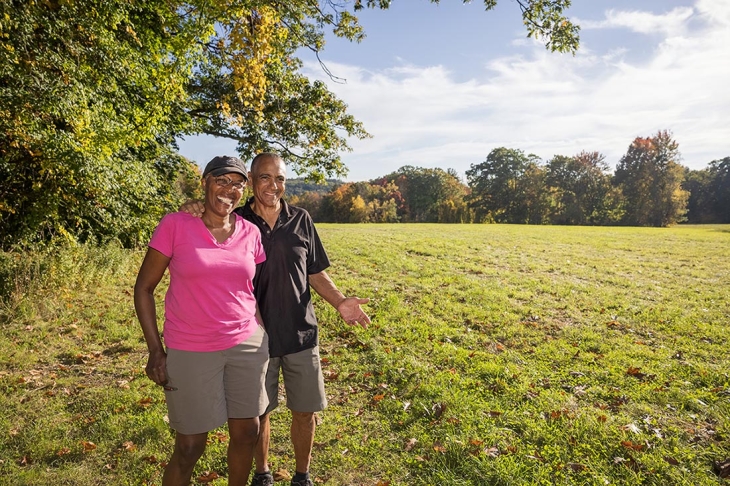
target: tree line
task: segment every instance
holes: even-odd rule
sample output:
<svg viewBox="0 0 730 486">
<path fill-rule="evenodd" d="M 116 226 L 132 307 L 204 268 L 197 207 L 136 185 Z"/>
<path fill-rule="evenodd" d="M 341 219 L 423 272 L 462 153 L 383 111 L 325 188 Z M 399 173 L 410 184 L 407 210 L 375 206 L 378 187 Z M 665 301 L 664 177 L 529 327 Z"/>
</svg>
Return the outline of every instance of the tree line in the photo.
<svg viewBox="0 0 730 486">
<path fill-rule="evenodd" d="M 660 131 L 651 137 L 636 137 L 611 173 L 604 156 L 598 152 L 582 152 L 573 156 L 557 155 L 546 161 L 520 150 L 501 147 L 491 151 L 483 162 L 471 165 L 466 172 L 466 183 L 462 182 L 455 171 L 405 166 L 390 174 L 370 181 L 341 184 L 328 192 L 310 191 L 291 196 L 289 202 L 306 208 L 317 222 L 375 222 L 502 223 L 525 224 L 670 226 L 681 222 L 696 223 L 730 223 L 730 157 L 712 161 L 703 170 L 692 170 L 681 165 L 678 144 L 668 131 Z"/>
</svg>

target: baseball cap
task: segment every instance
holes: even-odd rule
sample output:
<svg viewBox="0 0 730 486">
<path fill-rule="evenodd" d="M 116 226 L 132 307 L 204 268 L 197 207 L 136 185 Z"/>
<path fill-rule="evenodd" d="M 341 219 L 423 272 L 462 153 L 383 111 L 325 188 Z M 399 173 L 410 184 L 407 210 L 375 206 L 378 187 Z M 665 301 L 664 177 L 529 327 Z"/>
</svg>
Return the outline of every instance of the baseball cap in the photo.
<svg viewBox="0 0 730 486">
<path fill-rule="evenodd" d="M 202 176 L 205 177 L 208 175 L 218 176 L 229 173 L 237 173 L 243 176 L 244 180 L 248 180 L 246 167 L 242 160 L 236 157 L 227 156 L 216 156 L 207 164 L 203 172 Z"/>
</svg>

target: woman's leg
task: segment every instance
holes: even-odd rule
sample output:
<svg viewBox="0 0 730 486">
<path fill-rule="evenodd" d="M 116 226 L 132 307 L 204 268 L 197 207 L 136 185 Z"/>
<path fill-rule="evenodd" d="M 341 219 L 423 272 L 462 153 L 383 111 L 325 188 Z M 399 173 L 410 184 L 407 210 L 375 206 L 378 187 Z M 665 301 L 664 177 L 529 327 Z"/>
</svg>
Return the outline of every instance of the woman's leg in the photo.
<svg viewBox="0 0 730 486">
<path fill-rule="evenodd" d="M 259 431 L 259 417 L 243 419 L 229 418 L 228 422 L 229 426 L 230 440 L 228 450 L 229 486 L 246 486 L 252 466 L 255 445 L 257 443 Z"/>
<path fill-rule="evenodd" d="M 165 470 L 163 477 L 163 486 L 188 486 L 191 478 L 194 467 L 206 447 L 207 433 L 203 433 L 190 435 L 176 433 L 175 445 L 173 454 Z"/>
</svg>

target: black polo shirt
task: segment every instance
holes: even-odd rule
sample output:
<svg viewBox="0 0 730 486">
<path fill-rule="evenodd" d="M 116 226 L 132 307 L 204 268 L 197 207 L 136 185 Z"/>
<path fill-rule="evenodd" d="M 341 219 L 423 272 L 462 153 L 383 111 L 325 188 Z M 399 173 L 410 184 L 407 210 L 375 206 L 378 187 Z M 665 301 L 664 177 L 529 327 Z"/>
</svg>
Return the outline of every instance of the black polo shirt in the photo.
<svg viewBox="0 0 730 486">
<path fill-rule="evenodd" d="M 318 344 L 318 327 L 312 303 L 308 275 L 318 273 L 329 267 L 330 263 L 309 214 L 305 209 L 289 205 L 281 199 L 282 208 L 278 219 L 273 229 L 258 215 L 251 208 L 252 198 L 234 211 L 260 228 L 266 261 L 258 265 L 253 282 L 254 291 L 269 339 L 270 357 L 280 357 L 314 347 Z"/>
</svg>

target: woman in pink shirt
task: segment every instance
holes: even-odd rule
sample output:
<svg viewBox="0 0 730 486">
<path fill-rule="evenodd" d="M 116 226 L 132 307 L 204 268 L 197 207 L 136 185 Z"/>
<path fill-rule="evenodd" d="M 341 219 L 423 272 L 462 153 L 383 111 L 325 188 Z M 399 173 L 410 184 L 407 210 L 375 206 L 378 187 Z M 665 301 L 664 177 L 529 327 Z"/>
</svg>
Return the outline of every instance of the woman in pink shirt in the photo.
<svg viewBox="0 0 730 486">
<path fill-rule="evenodd" d="M 205 449 L 208 432 L 228 422 L 230 437 L 228 452 L 229 484 L 246 484 L 250 472 L 261 416 L 269 403 L 263 386 L 268 360 L 268 339 L 264 331 L 253 293 L 253 281 L 256 265 L 266 260 L 258 227 L 232 212 L 241 199 L 247 179 L 245 166 L 239 158 L 223 156 L 210 160 L 202 174 L 205 192 L 205 213 L 201 219 L 181 212 L 166 215 L 155 230 L 137 278 L 134 291 L 135 307 L 149 351 L 146 373 L 150 379 L 164 388 L 171 427 L 176 431 L 174 450 L 163 476 L 163 486 L 188 484 L 195 465 Z M 171 282 L 165 296 L 164 347 L 157 325 L 154 291 L 168 268 Z"/>
</svg>

